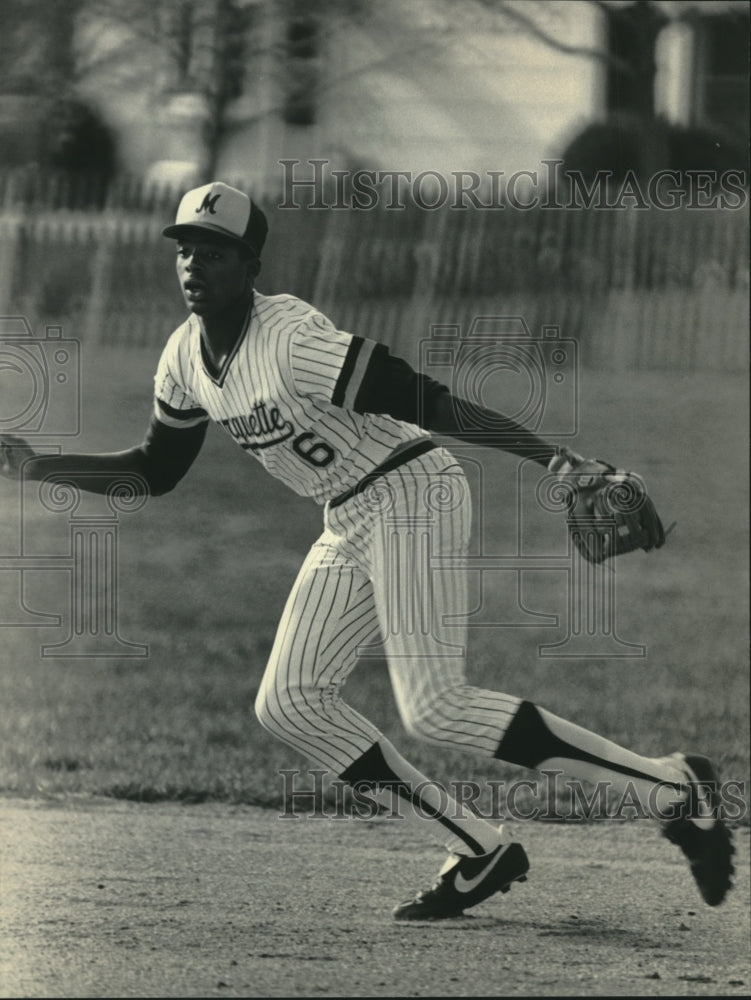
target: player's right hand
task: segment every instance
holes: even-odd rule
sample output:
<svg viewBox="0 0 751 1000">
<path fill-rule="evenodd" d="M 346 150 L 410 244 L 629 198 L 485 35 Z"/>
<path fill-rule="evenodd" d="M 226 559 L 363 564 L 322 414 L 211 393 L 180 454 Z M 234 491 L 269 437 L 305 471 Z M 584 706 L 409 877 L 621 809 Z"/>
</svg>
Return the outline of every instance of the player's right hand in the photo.
<svg viewBox="0 0 751 1000">
<path fill-rule="evenodd" d="M 0 475 L 13 480 L 19 479 L 21 467 L 26 460 L 33 457 L 37 454 L 22 437 L 12 434 L 0 434 Z"/>
</svg>

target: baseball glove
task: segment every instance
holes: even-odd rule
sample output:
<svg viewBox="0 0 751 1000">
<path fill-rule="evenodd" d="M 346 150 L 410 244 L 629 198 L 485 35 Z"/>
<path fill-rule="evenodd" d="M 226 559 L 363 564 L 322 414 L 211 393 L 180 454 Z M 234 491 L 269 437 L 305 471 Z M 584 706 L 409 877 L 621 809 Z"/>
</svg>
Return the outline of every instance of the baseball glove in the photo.
<svg viewBox="0 0 751 1000">
<path fill-rule="evenodd" d="M 647 493 L 643 480 L 635 474 L 617 469 L 608 463 L 586 459 L 565 447 L 559 447 L 549 466 L 549 470 L 557 474 L 566 489 L 567 527 L 574 544 L 582 556 L 591 563 L 600 563 L 609 558 L 640 549 L 650 551 L 665 545 L 666 532 L 652 500 Z"/>
</svg>

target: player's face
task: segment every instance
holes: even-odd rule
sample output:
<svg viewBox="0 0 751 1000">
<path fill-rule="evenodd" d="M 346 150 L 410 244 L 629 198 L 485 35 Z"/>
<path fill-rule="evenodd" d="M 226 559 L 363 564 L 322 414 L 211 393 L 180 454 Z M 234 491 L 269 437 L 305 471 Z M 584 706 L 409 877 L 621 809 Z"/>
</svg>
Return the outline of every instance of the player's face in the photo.
<svg viewBox="0 0 751 1000">
<path fill-rule="evenodd" d="M 256 272 L 255 261 L 243 257 L 242 251 L 228 241 L 215 241 L 208 239 L 186 240 L 177 242 L 177 253 L 176 270 L 186 304 L 191 311 L 200 316 L 209 316 L 219 314 L 246 298 L 253 285 L 253 278 Z"/>
</svg>

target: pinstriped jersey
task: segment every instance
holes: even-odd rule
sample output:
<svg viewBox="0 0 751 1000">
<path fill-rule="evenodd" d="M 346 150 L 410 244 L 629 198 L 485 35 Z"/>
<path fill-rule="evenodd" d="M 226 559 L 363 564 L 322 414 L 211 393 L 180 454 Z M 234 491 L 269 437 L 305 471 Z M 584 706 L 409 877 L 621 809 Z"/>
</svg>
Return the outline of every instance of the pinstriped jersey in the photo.
<svg viewBox="0 0 751 1000">
<path fill-rule="evenodd" d="M 430 435 L 422 428 L 387 415 L 356 412 L 353 406 L 377 343 L 337 329 L 330 320 L 306 302 L 288 294 L 265 296 L 256 291 L 242 332 L 220 372 L 213 370 L 203 347 L 199 320 L 193 315 L 172 334 L 163 351 L 155 377 L 155 416 L 167 426 L 187 428 L 211 420 L 219 424 L 239 445 L 297 493 L 322 504 L 356 485 L 360 480 L 404 444 Z"/>
</svg>

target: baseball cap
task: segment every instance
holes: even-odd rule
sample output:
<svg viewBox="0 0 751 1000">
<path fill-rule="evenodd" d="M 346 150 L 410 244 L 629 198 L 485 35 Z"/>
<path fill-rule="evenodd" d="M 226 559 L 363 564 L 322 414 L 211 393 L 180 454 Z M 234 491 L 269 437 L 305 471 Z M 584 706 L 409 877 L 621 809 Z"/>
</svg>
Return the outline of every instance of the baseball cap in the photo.
<svg viewBox="0 0 751 1000">
<path fill-rule="evenodd" d="M 163 229 L 162 236 L 175 239 L 186 238 L 196 230 L 204 230 L 227 238 L 243 245 L 260 255 L 268 230 L 266 215 L 245 193 L 222 182 L 217 181 L 188 191 L 181 199 L 174 224 Z"/>
</svg>

